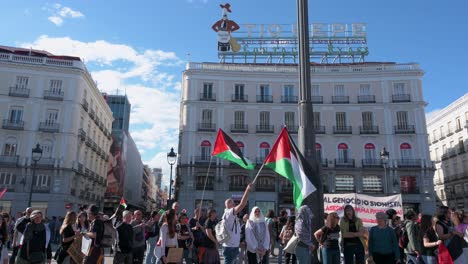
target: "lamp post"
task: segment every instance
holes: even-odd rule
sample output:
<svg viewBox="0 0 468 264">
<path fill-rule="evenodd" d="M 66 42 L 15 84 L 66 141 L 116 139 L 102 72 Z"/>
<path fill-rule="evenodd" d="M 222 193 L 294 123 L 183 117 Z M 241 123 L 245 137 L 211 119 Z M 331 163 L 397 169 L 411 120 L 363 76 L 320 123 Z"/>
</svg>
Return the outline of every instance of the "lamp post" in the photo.
<svg viewBox="0 0 468 264">
<path fill-rule="evenodd" d="M 33 186 L 35 175 L 37 163 L 41 158 L 42 156 L 42 149 L 41 149 L 39 144 L 37 144 L 35 148 L 32 149 L 33 170 L 30 188 L 29 194 L 28 207 L 31 207 L 32 195 L 33 190 Z"/>
<path fill-rule="evenodd" d="M 387 184 L 388 192 L 390 192 L 390 186 L 389 182 L 391 182 L 387 179 L 386 168 L 388 163 L 389 157 L 389 153 L 386 149 L 385 146 L 380 152 L 380 157 L 382 161 L 384 169 L 384 175 L 385 181 Z"/>
<path fill-rule="evenodd" d="M 171 194 L 172 196 L 172 174 L 173 166 L 176 162 L 177 158 L 177 154 L 174 152 L 174 148 L 171 148 L 171 150 L 168 154 L 167 152 L 167 159 L 168 163 L 170 166 L 170 179 L 169 194 L 167 206 L 169 208 L 171 207 L 172 203 Z"/>
</svg>

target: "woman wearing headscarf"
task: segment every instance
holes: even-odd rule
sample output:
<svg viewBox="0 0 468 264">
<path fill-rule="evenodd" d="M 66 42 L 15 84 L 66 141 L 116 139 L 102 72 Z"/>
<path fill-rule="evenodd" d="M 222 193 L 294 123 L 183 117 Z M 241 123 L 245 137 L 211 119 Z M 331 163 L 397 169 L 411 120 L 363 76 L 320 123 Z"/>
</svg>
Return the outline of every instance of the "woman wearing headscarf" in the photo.
<svg viewBox="0 0 468 264">
<path fill-rule="evenodd" d="M 268 228 L 268 224 L 266 223 L 265 218 L 258 207 L 253 207 L 246 225 L 245 228 L 245 232 L 247 248 L 248 264 L 255 264 L 259 263 L 264 264 L 269 264 L 269 256 L 270 236 Z"/>
<path fill-rule="evenodd" d="M 299 264 L 309 264 L 311 260 L 311 253 L 315 250 L 315 246 L 312 240 L 313 231 L 312 228 L 312 219 L 313 215 L 310 208 L 306 205 L 304 205 L 299 208 L 296 219 L 295 228 L 295 233 L 299 240 L 295 250 L 297 262 Z"/>
<path fill-rule="evenodd" d="M 46 225 L 42 221 L 43 219 L 41 211 L 36 210 L 31 213 L 30 218 L 31 222 L 27 224 L 24 232 L 19 253 L 16 259 L 16 264 L 38 264 L 51 263 L 52 254 L 51 249 L 50 241 L 51 237 L 50 231 Z"/>
</svg>

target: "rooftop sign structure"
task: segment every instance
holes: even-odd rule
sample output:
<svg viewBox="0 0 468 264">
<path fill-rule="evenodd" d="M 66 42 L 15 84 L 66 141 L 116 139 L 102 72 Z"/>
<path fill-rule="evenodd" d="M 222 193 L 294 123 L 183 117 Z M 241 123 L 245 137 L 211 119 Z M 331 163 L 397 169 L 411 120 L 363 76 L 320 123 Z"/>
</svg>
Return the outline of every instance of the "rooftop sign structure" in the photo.
<svg viewBox="0 0 468 264">
<path fill-rule="evenodd" d="M 231 12 L 231 7 L 229 3 L 224 5 L 220 5 L 223 10 L 223 17 L 212 26 L 213 30 L 218 33 L 218 57 L 221 62 L 268 63 L 298 63 L 298 33 L 296 24 L 241 24 L 240 26 L 232 20 L 229 20 L 227 14 Z M 355 23 L 349 24 L 335 23 L 329 24 L 315 23 L 310 25 L 310 36 L 309 41 L 311 62 L 324 63 L 337 63 L 364 62 L 368 52 L 365 23 Z"/>
</svg>

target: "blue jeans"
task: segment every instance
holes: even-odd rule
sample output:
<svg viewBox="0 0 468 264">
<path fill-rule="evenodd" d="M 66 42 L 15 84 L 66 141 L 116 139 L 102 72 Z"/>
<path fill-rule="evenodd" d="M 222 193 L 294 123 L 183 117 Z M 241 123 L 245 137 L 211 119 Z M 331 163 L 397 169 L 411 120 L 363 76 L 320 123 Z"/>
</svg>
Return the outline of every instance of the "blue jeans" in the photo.
<svg viewBox="0 0 468 264">
<path fill-rule="evenodd" d="M 406 256 L 407 262 L 405 263 L 411 264 L 411 263 L 415 264 L 419 264 L 419 262 L 416 255 L 408 254 L 406 254 Z"/>
<path fill-rule="evenodd" d="M 154 250 L 157 242 L 157 238 L 159 237 L 149 237 L 147 241 L 147 246 L 146 253 L 144 261 L 145 264 L 156 264 L 157 260 L 156 256 L 154 254 Z"/>
<path fill-rule="evenodd" d="M 323 248 L 321 249 L 322 255 L 322 263 L 325 264 L 340 264 L 340 251 L 339 249 L 329 248 Z"/>
<path fill-rule="evenodd" d="M 239 247 L 223 247 L 223 251 L 224 261 L 225 264 L 234 264 L 239 254 Z"/>
<path fill-rule="evenodd" d="M 364 259 L 365 255 L 364 248 L 361 242 L 358 244 L 353 244 L 344 246 L 344 264 L 353 264 L 354 262 L 354 256 L 356 260 L 355 264 L 364 264 Z"/>
<path fill-rule="evenodd" d="M 425 264 L 437 264 L 438 262 L 437 257 L 433 256 L 425 256 L 423 255 L 421 256 Z"/>
<path fill-rule="evenodd" d="M 309 264 L 311 263 L 312 255 L 308 247 L 297 246 L 295 250 L 295 252 L 297 264 Z"/>
<path fill-rule="evenodd" d="M 278 264 L 282 264 L 283 254 L 283 246 L 281 242 L 281 241 L 278 240 L 277 243 L 279 252 L 278 253 Z"/>
<path fill-rule="evenodd" d="M 190 249 L 184 249 L 183 255 L 183 259 L 184 259 L 186 264 L 192 264 L 192 257 L 190 253 Z"/>
</svg>

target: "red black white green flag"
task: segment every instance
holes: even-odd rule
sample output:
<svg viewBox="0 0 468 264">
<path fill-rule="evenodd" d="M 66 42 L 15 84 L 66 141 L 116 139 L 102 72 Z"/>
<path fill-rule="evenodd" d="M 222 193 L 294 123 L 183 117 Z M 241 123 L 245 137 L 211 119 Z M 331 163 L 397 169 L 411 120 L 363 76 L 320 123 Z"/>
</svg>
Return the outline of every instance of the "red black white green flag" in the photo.
<svg viewBox="0 0 468 264">
<path fill-rule="evenodd" d="M 293 185 L 293 197 L 295 206 L 298 208 L 302 205 L 303 200 L 315 191 L 316 189 L 311 180 L 314 176 L 312 167 L 305 159 L 288 133 L 286 128 L 283 129 L 269 154 L 265 160 L 265 166 L 270 168 L 279 174 L 291 181 Z"/>
<path fill-rule="evenodd" d="M 243 168 L 251 170 L 255 169 L 255 165 L 249 160 L 245 157 L 244 157 L 242 152 L 238 146 L 233 139 L 228 136 L 222 129 L 219 129 L 212 155 L 213 156 L 230 161 L 237 164 Z"/>
</svg>

